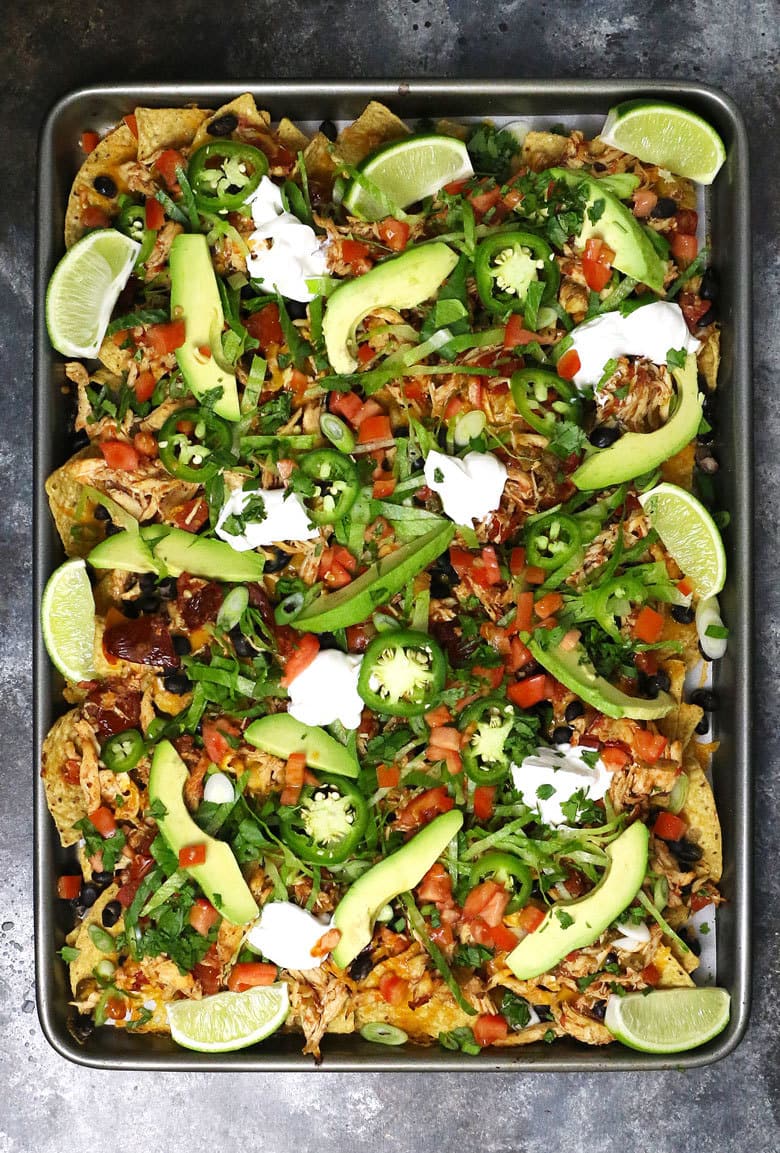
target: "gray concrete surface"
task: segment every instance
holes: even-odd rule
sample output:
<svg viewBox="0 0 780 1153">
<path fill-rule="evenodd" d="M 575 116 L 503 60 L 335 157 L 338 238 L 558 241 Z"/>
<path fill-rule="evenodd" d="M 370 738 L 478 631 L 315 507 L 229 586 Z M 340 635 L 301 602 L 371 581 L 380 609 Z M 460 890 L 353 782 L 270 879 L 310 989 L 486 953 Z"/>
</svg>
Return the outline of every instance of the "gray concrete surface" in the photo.
<svg viewBox="0 0 780 1153">
<path fill-rule="evenodd" d="M 305 1153 L 315 1150 L 479 1150 L 488 1153 L 614 1150 L 623 1153 L 725 1153 L 732 1150 L 771 1153 L 780 1147 L 778 1104 L 780 1044 L 780 886 L 777 867 L 780 791 L 776 745 L 780 648 L 777 586 L 780 410 L 775 383 L 780 355 L 777 256 L 778 13 L 771 0 L 689 0 L 684 3 L 575 0 L 375 0 L 369 5 L 310 0 L 152 3 L 10 2 L 4 6 L 0 50 L 0 137 L 4 146 L 0 206 L 0 459 L 4 504 L 0 525 L 4 590 L 0 612 L 0 701 L 3 741 L 0 799 L 0 1153 L 58 1153 L 63 1148 L 175 1153 L 215 1147 Z M 42 117 L 55 98 L 74 87 L 100 80 L 373 76 L 610 77 L 692 79 L 720 86 L 741 105 L 750 131 L 754 182 L 757 540 L 756 902 L 754 1011 L 748 1036 L 735 1054 L 719 1065 L 699 1072 L 645 1075 L 319 1075 L 113 1074 L 70 1067 L 49 1049 L 37 1026 L 33 981 L 31 793 L 35 770 L 31 757 L 31 329 L 35 137 Z"/>
</svg>

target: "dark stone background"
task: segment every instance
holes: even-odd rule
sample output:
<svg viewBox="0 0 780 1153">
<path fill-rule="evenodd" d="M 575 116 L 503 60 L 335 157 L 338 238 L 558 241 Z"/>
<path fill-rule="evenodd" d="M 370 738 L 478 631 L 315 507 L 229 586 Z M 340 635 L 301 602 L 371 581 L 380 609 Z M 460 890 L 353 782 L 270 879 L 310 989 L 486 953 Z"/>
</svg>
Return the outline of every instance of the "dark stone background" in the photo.
<svg viewBox="0 0 780 1153">
<path fill-rule="evenodd" d="M 640 7 L 617 0 L 493 0 L 375 0 L 370 4 L 304 0 L 107 4 L 9 0 L 0 41 L 0 137 L 4 146 L 0 224 L 0 453 L 5 511 L 0 526 L 4 584 L 0 615 L 0 702 L 4 748 L 0 793 L 0 1037 L 0 1153 L 58 1153 L 62 1149 L 135 1149 L 151 1153 L 210 1148 L 215 1136 L 224 1148 L 355 1151 L 381 1145 L 388 1150 L 581 1151 L 612 1149 L 625 1153 L 677 1153 L 681 1150 L 773 1152 L 780 1143 L 778 1087 L 780 969 L 777 758 L 770 734 L 777 733 L 778 642 L 777 585 L 779 476 L 776 462 L 780 417 L 775 387 L 778 360 L 778 86 L 777 7 L 769 0 L 646 0 Z M 57 97 L 78 86 L 108 81 L 371 77 L 630 78 L 693 80 L 719 86 L 736 100 L 748 123 L 752 155 L 755 292 L 756 641 L 756 888 L 754 1009 L 749 1034 L 737 1052 L 716 1067 L 685 1073 L 585 1075 L 328 1075 L 107 1074 L 66 1065 L 44 1042 L 34 1012 L 32 923 L 31 740 L 31 575 L 33 210 L 36 138 L 42 117 Z"/>
</svg>

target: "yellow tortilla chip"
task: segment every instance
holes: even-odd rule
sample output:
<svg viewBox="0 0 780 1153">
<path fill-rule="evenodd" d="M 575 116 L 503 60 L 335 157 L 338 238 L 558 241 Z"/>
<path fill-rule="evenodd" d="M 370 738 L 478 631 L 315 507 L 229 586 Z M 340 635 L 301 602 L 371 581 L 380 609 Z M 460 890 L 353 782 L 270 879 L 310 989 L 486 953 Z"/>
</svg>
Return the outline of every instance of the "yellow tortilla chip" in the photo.
<svg viewBox="0 0 780 1153">
<path fill-rule="evenodd" d="M 381 145 L 408 136 L 410 130 L 396 115 L 379 102 L 371 101 L 357 119 L 340 133 L 336 142 L 336 152 L 343 160 L 352 165 L 357 164 Z"/>
<path fill-rule="evenodd" d="M 212 113 L 208 113 L 198 130 L 192 142 L 193 151 L 205 144 L 216 139 L 207 132 L 210 124 L 226 115 L 234 114 L 244 127 L 255 128 L 258 132 L 267 133 L 270 123 L 270 115 L 266 112 L 257 109 L 254 99 L 251 94 L 245 93 L 232 100 Z"/>
<path fill-rule="evenodd" d="M 161 152 L 167 149 L 181 149 L 189 146 L 193 141 L 201 124 L 211 115 L 209 110 L 194 108 L 150 108 L 138 107 L 135 112 L 138 135 L 138 160 L 147 164 Z"/>
<path fill-rule="evenodd" d="M 661 641 L 666 642 L 672 642 L 679 643 L 682 648 L 681 656 L 687 669 L 692 669 L 702 660 L 698 645 L 698 636 L 695 624 L 680 624 L 669 615 L 665 616 Z"/>
<path fill-rule="evenodd" d="M 331 153 L 331 142 L 319 131 L 312 139 L 304 151 L 304 161 L 310 188 L 316 189 L 320 196 L 324 199 L 328 198 L 332 189 L 335 174 L 337 170 L 337 165 Z"/>
<path fill-rule="evenodd" d="M 717 380 L 720 361 L 720 333 L 719 329 L 713 329 L 708 335 L 697 354 L 697 365 L 699 373 L 704 376 L 709 390 L 715 390 L 717 386 Z"/>
<path fill-rule="evenodd" d="M 137 159 L 138 141 L 123 121 L 99 142 L 97 146 L 85 159 L 74 180 L 69 197 L 65 218 L 64 237 L 66 247 L 70 248 L 84 233 L 83 215 L 86 207 L 97 207 L 110 215 L 116 212 L 118 200 L 100 195 L 94 187 L 95 178 L 102 175 L 110 177 L 117 189 L 117 196 L 128 190 L 122 166 Z"/>
<path fill-rule="evenodd" d="M 82 835 L 73 827 L 76 822 L 87 816 L 84 795 L 81 785 L 68 780 L 64 774 L 69 759 L 79 759 L 79 738 L 74 724 L 79 716 L 79 709 L 73 709 L 58 719 L 52 727 L 43 743 L 41 772 L 47 804 L 58 831 L 62 845 L 66 847 L 77 843 Z"/>
<path fill-rule="evenodd" d="M 704 867 L 711 880 L 718 882 L 722 874 L 722 834 L 712 789 L 694 753 L 690 749 L 685 761 L 685 770 L 689 778 L 688 793 L 681 814 L 689 826 L 687 837 L 698 844 L 702 851 L 702 857 L 696 868 Z"/>
<path fill-rule="evenodd" d="M 539 131 L 531 131 L 526 135 L 522 148 L 522 162 L 534 171 L 539 172 L 556 165 L 563 157 L 569 144 L 569 138 L 558 134 Z"/>
<path fill-rule="evenodd" d="M 703 711 L 699 707 L 683 702 L 663 718 L 656 722 L 658 730 L 671 742 L 680 741 L 684 749 L 691 740 L 698 725 L 703 715 Z"/>
<path fill-rule="evenodd" d="M 693 485 L 693 471 L 695 460 L 695 441 L 691 443 L 667 460 L 661 464 L 662 479 L 666 482 L 675 484 L 691 492 Z"/>
<path fill-rule="evenodd" d="M 468 125 L 446 119 L 439 119 L 436 123 L 436 132 L 440 134 L 450 136 L 461 140 L 465 142 L 469 138 L 472 128 Z"/>
<path fill-rule="evenodd" d="M 691 987 L 694 983 L 686 970 L 673 954 L 670 947 L 662 944 L 657 950 L 652 962 L 661 974 L 658 983 L 659 988 Z"/>
<path fill-rule="evenodd" d="M 76 478 L 76 467 L 78 462 L 88 457 L 95 457 L 96 453 L 95 449 L 89 446 L 77 453 L 47 478 L 45 486 L 51 513 L 68 557 L 79 556 L 85 557 L 99 541 L 102 535 L 95 524 L 95 532 L 91 534 L 89 524 L 79 525 L 77 532 L 77 509 L 83 490 L 82 482 Z"/>
<path fill-rule="evenodd" d="M 304 151 L 309 143 L 309 137 L 304 133 L 291 121 L 287 118 L 283 118 L 279 123 L 276 132 L 277 140 L 295 156 L 300 151 Z"/>
<path fill-rule="evenodd" d="M 132 359 L 132 350 L 119 347 L 114 341 L 112 337 L 105 337 L 98 352 L 98 358 L 108 371 L 115 376 L 121 376 L 128 372 Z"/>
<path fill-rule="evenodd" d="M 81 996 L 85 990 L 79 991 L 79 987 L 84 981 L 93 979 L 93 970 L 101 960 L 106 958 L 116 963 L 118 952 L 103 952 L 97 948 L 89 934 L 90 926 L 96 925 L 111 936 L 116 938 L 123 929 L 123 917 L 110 929 L 102 924 L 102 912 L 106 905 L 116 898 L 119 888 L 118 884 L 111 884 L 98 898 L 81 923 L 67 938 L 68 945 L 79 950 L 79 955 L 70 965 L 69 973 L 72 993 L 76 996 Z"/>
</svg>

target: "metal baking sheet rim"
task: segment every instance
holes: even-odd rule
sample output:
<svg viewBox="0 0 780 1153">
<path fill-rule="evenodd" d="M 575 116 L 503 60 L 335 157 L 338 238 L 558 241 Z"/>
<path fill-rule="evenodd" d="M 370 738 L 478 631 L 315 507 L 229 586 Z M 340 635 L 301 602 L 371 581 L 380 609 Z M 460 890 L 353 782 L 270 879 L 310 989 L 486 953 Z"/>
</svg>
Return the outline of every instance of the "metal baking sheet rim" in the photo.
<svg viewBox="0 0 780 1153">
<path fill-rule="evenodd" d="M 326 1036 L 323 1063 L 317 1067 L 300 1052 L 300 1035 L 278 1035 L 254 1050 L 218 1055 L 199 1055 L 175 1048 L 168 1038 L 96 1031 L 84 1047 L 75 1041 L 66 1027 L 67 990 L 63 964 L 55 955 L 63 940 L 52 896 L 60 849 L 48 813 L 38 770 L 41 745 L 56 710 L 56 682 L 37 626 L 34 653 L 36 787 L 35 804 L 35 937 L 38 1016 L 46 1039 L 61 1056 L 83 1066 L 105 1069 L 183 1071 L 437 1071 L 610 1072 L 702 1067 L 731 1054 L 746 1030 L 750 1008 L 751 787 L 752 468 L 749 193 L 747 136 L 739 110 L 726 94 L 701 84 L 632 81 L 386 80 L 109 85 L 71 91 L 54 106 L 42 127 L 39 148 L 35 316 L 35 381 L 34 616 L 48 575 L 60 559 L 44 492 L 45 477 L 59 463 L 55 435 L 61 433 L 52 402 L 58 361 L 47 341 L 44 313 L 45 287 L 62 249 L 60 224 L 71 173 L 61 135 L 102 118 L 107 125 L 139 104 L 221 103 L 242 91 L 252 91 L 264 107 L 308 119 L 355 115 L 369 97 L 387 101 L 399 115 L 564 115 L 603 113 L 621 99 L 654 97 L 683 103 L 712 120 L 727 142 L 728 157 L 724 172 L 708 196 L 722 278 L 723 353 L 721 418 L 728 410 L 730 442 L 723 445 L 722 488 L 732 518 L 727 538 L 731 579 L 723 597 L 731 632 L 730 652 L 721 686 L 727 690 L 732 727 L 724 726 L 723 771 L 715 770 L 718 801 L 726 836 L 725 888 L 729 900 L 719 917 L 718 978 L 732 993 L 732 1015 L 727 1031 L 699 1050 L 667 1056 L 636 1053 L 618 1046 L 588 1048 L 566 1041 L 484 1053 L 476 1060 L 432 1047 L 383 1051 L 356 1036 Z"/>
</svg>

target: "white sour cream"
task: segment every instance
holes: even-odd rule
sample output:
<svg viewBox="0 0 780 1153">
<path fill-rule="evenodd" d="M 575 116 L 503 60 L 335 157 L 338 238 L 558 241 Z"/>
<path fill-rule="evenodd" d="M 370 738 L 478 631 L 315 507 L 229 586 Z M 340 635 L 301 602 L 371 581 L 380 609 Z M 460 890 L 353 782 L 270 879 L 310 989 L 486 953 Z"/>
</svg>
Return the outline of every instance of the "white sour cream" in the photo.
<svg viewBox="0 0 780 1153">
<path fill-rule="evenodd" d="M 648 924 L 633 924 L 629 922 L 619 922 L 616 926 L 623 935 L 614 940 L 611 945 L 624 951 L 632 952 L 637 951 L 650 941 L 651 936 Z"/>
<path fill-rule="evenodd" d="M 203 797 L 205 801 L 216 804 L 230 804 L 235 798 L 235 791 L 230 777 L 220 771 L 208 775 L 205 780 Z"/>
<path fill-rule="evenodd" d="M 312 956 L 311 951 L 330 927 L 328 923 L 324 923 L 302 908 L 290 902 L 275 901 L 264 905 L 260 917 L 246 935 L 249 944 L 263 954 L 269 961 L 285 969 L 306 970 L 320 967 L 325 958 Z"/>
<path fill-rule="evenodd" d="M 528 807 L 539 810 L 541 819 L 545 824 L 557 826 L 567 824 L 561 805 L 580 789 L 592 800 L 600 800 L 607 793 L 612 777 L 600 759 L 592 769 L 583 758 L 583 749 L 563 743 L 555 748 L 542 747 L 524 759 L 520 766 L 512 765 L 512 776 L 514 785 Z M 555 791 L 548 797 L 540 797 L 536 794 L 540 788 L 545 792 L 551 786 Z"/>
<path fill-rule="evenodd" d="M 358 679 L 362 657 L 346 654 L 334 649 L 320 651 L 314 659 L 290 684 L 288 690 L 290 700 L 288 711 L 294 718 L 302 723 L 315 726 L 328 725 L 338 720 L 346 729 L 353 730 L 359 728 L 364 703 L 357 690 Z"/>
<path fill-rule="evenodd" d="M 247 240 L 250 254 L 247 260 L 247 268 L 251 278 L 258 281 L 263 289 L 300 302 L 310 302 L 314 294 L 308 289 L 306 281 L 323 275 L 326 271 L 326 244 L 319 239 L 312 228 L 284 209 L 279 188 L 267 176 L 263 176 L 259 186 L 248 201 L 256 228 Z"/>
<path fill-rule="evenodd" d="M 695 352 L 701 343 L 690 334 L 680 307 L 672 302 L 658 301 L 637 309 L 624 318 L 617 310 L 606 313 L 580 325 L 572 331 L 572 345 L 579 357 L 581 366 L 572 381 L 579 388 L 598 385 L 608 360 L 622 356 L 644 357 L 659 365 L 665 364 L 670 349 Z"/>
<path fill-rule="evenodd" d="M 285 489 L 246 491 L 240 488 L 233 491 L 221 509 L 215 530 L 217 536 L 228 543 L 237 551 L 246 551 L 279 542 L 315 539 L 319 531 L 311 524 L 305 507 L 297 494 L 291 493 L 285 498 Z M 257 495 L 263 498 L 266 516 L 261 522 L 247 522 L 241 535 L 232 534 L 224 530 L 223 526 L 228 517 L 241 514 L 250 500 Z"/>
<path fill-rule="evenodd" d="M 468 452 L 461 460 L 433 450 L 427 457 L 424 468 L 426 485 L 439 495 L 446 515 L 457 524 L 468 525 L 473 521 L 480 521 L 499 507 L 507 476 L 507 468 L 493 453 Z"/>
</svg>

